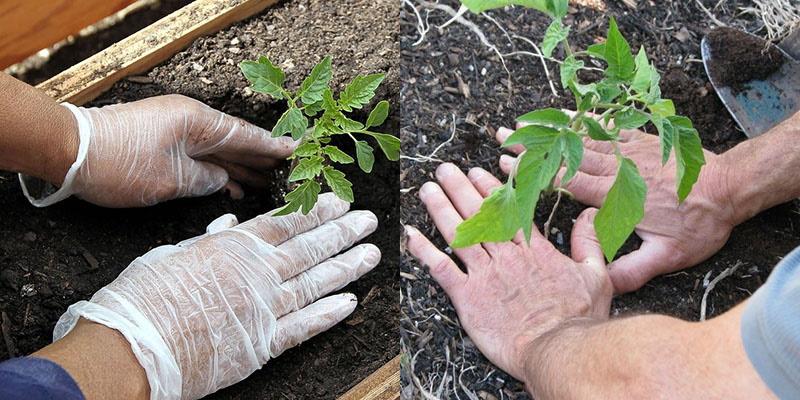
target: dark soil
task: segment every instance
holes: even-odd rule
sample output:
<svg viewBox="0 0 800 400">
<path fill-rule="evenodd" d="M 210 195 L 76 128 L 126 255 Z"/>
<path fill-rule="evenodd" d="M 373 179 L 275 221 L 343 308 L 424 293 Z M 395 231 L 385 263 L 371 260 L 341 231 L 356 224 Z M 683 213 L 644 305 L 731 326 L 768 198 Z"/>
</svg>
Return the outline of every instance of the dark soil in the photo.
<svg viewBox="0 0 800 400">
<path fill-rule="evenodd" d="M 101 28 L 85 36 L 79 36 L 60 47 L 52 53 L 46 63 L 39 65 L 32 65 L 20 72 L 12 75 L 17 78 L 32 85 L 42 82 L 126 37 L 136 32 L 189 3 L 194 0 L 161 0 L 153 4 L 136 10 L 126 15 L 123 20 L 119 21 L 113 25 Z"/>
<path fill-rule="evenodd" d="M 707 38 L 711 57 L 714 62 L 710 64 L 710 73 L 714 81 L 723 86 L 729 86 L 736 91 L 741 89 L 741 84 L 755 80 L 762 80 L 778 70 L 786 60 L 784 54 L 774 45 L 769 42 L 733 28 L 717 28 L 708 34 Z"/>
<path fill-rule="evenodd" d="M 528 56 L 509 56 L 505 59 L 512 76 L 510 92 L 508 76 L 496 54 L 481 43 L 473 32 L 455 22 L 441 32 L 436 28 L 451 17 L 442 11 L 419 9 L 423 19 L 428 18 L 431 28 L 420 45 L 414 46 L 419 37 L 417 18 L 407 5 L 401 14 L 401 38 L 403 119 L 401 129 L 404 155 L 427 155 L 450 137 L 451 129 L 456 128 L 456 139 L 439 149 L 435 157 L 459 165 L 465 171 L 472 167 L 482 167 L 502 177 L 497 161 L 502 152 L 493 137 L 497 127 L 513 127 L 515 116 L 542 107 L 574 107 L 573 101 L 559 88 L 557 67 L 548 64 L 560 97 L 552 95 L 539 59 Z M 700 60 L 700 40 L 711 28 L 708 18 L 693 1 L 640 2 L 635 11 L 618 2 L 607 2 L 607 13 L 586 7 L 572 7 L 566 23 L 573 27 L 572 44 L 581 49 L 606 35 L 608 17 L 615 16 L 632 49 L 644 45 L 662 75 L 663 96 L 674 99 L 678 113 L 692 118 L 706 148 L 720 154 L 746 139 L 713 91 Z M 403 396 L 421 399 L 421 387 L 439 398 L 471 398 L 472 393 L 483 399 L 527 399 L 523 385 L 487 362 L 460 328 L 451 302 L 421 266 L 403 251 L 401 266 L 401 341 L 407 357 L 403 370 Z M 708 297 L 708 317 L 720 314 L 747 297 L 765 281 L 775 263 L 800 243 L 800 204 L 794 202 L 766 211 L 736 228 L 726 246 L 716 256 L 693 268 L 653 280 L 639 291 L 615 298 L 611 314 L 662 313 L 689 320 L 699 320 L 704 277 L 708 274 L 713 278 L 726 268 L 742 263 L 734 275 L 720 282 Z M 515 33 L 539 43 L 550 20 L 537 12 L 516 8 L 488 12 L 510 33 L 511 39 L 487 18 L 469 14 L 465 17 L 476 23 L 503 54 L 516 50 L 532 51 L 522 40 L 512 40 Z M 401 165 L 401 223 L 416 225 L 442 248 L 446 248 L 416 194 L 421 185 L 432 178 L 438 162 L 403 161 Z M 549 237 L 562 252 L 569 254 L 569 239 L 573 221 L 585 207 L 573 201 L 562 202 Z M 727 1 L 724 7 L 714 8 L 716 1 L 705 0 L 704 4 L 723 22 L 754 31 L 760 22 L 736 18 L 738 7 L 750 5 L 744 1 Z M 555 199 L 547 198 L 542 201 L 535 218 L 539 226 L 545 221 Z M 623 251 L 635 250 L 637 240 L 631 240 Z M 457 1 L 439 1 L 457 9 Z"/>
<path fill-rule="evenodd" d="M 51 342 L 52 327 L 68 305 L 88 297 L 115 278 L 134 258 L 161 244 L 173 243 L 204 232 L 206 224 L 223 213 L 234 213 L 242 222 L 280 205 L 288 165 L 274 172 L 274 187 L 267 191 L 249 189 L 243 201 L 233 201 L 218 193 L 207 198 L 179 200 L 144 209 L 120 210 L 101 209 L 73 198 L 47 209 L 35 209 L 23 198 L 14 175 L 0 174 L 0 260 L 0 312 L 4 314 L 2 332 L 8 331 L 10 341 L 0 340 L 0 358 L 29 353 Z M 356 74 L 385 72 L 388 79 L 378 95 L 397 105 L 398 90 L 398 9 L 394 1 L 339 0 L 299 0 L 284 2 L 216 34 L 198 39 L 189 47 L 139 79 L 120 82 L 92 104 L 96 106 L 173 93 L 183 94 L 270 129 L 282 109 L 266 97 L 250 93 L 235 64 L 265 54 L 286 68 L 290 84 L 297 84 L 323 54 L 332 54 L 337 85 L 350 80 Z M 379 218 L 379 230 L 364 240 L 376 244 L 384 254 L 380 266 L 343 290 L 357 294 L 360 306 L 345 322 L 282 355 L 244 381 L 209 397 L 220 399 L 334 399 L 399 353 L 398 330 L 398 284 L 399 232 L 398 165 L 377 155 L 373 174 L 362 174 L 354 164 L 343 170 L 354 183 L 356 201 L 351 208 L 372 210 Z M 399 114 L 394 112 L 382 130 L 397 134 L 399 126 Z M 345 151 L 354 152 L 343 143 Z"/>
</svg>

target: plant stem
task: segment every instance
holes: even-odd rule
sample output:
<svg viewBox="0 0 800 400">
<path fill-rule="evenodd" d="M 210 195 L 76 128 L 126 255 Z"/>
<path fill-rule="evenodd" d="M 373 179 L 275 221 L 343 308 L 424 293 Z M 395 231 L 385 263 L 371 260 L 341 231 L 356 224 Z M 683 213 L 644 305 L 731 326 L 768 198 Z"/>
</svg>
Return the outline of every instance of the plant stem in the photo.
<svg viewBox="0 0 800 400">
<path fill-rule="evenodd" d="M 557 209 L 559 207 L 562 196 L 562 190 L 556 190 L 557 194 L 556 201 L 547 220 L 543 226 L 543 228 L 545 239 L 549 239 L 550 229 L 551 224 Z"/>
</svg>

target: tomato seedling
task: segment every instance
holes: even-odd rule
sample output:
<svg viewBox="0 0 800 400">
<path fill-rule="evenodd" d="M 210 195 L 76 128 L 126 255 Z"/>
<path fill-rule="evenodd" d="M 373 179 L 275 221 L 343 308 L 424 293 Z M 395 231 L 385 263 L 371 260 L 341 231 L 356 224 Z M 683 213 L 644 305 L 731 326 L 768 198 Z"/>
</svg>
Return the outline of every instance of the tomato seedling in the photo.
<svg viewBox="0 0 800 400">
<path fill-rule="evenodd" d="M 362 108 L 371 101 L 384 78 L 383 74 L 360 75 L 355 77 L 336 98 L 330 86 L 332 75 L 331 57 L 327 56 L 314 67 L 294 93 L 284 87 L 285 73 L 266 57 L 261 57 L 256 61 L 242 61 L 239 66 L 254 92 L 266 94 L 277 100 L 285 99 L 288 107 L 272 129 L 272 136 L 277 137 L 287 134 L 300 142 L 290 158 L 295 161 L 288 180 L 297 186 L 283 197 L 287 204 L 274 215 L 284 215 L 300 210 L 306 215 L 316 203 L 322 188 L 321 180 L 341 199 L 350 202 L 354 201 L 352 184 L 333 163 L 346 164 L 357 162 L 360 169 L 367 173 L 371 173 L 374 162 L 373 148 L 367 141 L 357 138 L 367 136 L 374 138 L 388 160 L 397 161 L 400 155 L 400 140 L 392 135 L 371 130 L 383 124 L 389 114 L 389 102 L 385 100 L 379 101 L 369 114 L 365 124 L 350 118 L 346 114 Z M 355 144 L 356 159 L 331 144 L 331 136 L 348 135 Z M 309 127 L 309 118 L 314 120 Z"/>
<path fill-rule="evenodd" d="M 509 5 L 523 5 L 546 13 L 554 19 L 546 31 L 541 48 L 544 57 L 550 58 L 559 44 L 563 47 L 565 56 L 560 65 L 560 79 L 562 86 L 574 94 L 577 111 L 571 114 L 550 108 L 533 111 L 521 116 L 516 120 L 528 124 L 513 133 L 502 146 L 521 145 L 525 147 L 506 183 L 484 200 L 479 212 L 459 225 L 452 247 L 464 247 L 483 242 L 508 241 L 522 228 L 527 240 L 531 237 L 533 216 L 541 194 L 556 191 L 566 191 L 562 188 L 575 176 L 583 157 L 583 137 L 610 142 L 615 150 L 618 167 L 615 179 L 595 219 L 595 230 L 606 258 L 610 262 L 643 217 L 647 188 L 634 162 L 622 154 L 619 147 L 621 129 L 639 129 L 649 122 L 654 126 L 660 137 L 662 164 L 666 164 L 673 150 L 676 162 L 676 187 L 678 203 L 684 201 L 694 185 L 705 162 L 699 135 L 688 118 L 676 115 L 673 101 L 661 98 L 660 75 L 648 58 L 643 46 L 635 56 L 613 17 L 610 21 L 606 40 L 579 52 L 571 48 L 568 39 L 570 28 L 562 23 L 567 12 L 569 0 L 462 0 L 463 6 L 475 13 Z M 586 58 L 602 61 L 607 66 L 600 81 L 585 83 L 579 81 L 578 72 L 584 68 Z M 560 180 L 555 179 L 561 167 L 565 171 Z"/>
</svg>

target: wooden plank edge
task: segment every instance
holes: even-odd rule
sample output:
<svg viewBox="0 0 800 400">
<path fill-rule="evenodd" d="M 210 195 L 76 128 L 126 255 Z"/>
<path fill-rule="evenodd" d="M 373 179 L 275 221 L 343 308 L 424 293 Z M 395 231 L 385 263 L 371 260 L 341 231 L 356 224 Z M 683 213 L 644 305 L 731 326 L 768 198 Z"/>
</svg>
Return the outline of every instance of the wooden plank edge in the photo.
<svg viewBox="0 0 800 400">
<path fill-rule="evenodd" d="M 398 400 L 400 397 L 400 363 L 401 355 L 398 355 L 370 375 L 337 399 L 340 400 Z"/>
<path fill-rule="evenodd" d="M 278 2 L 278 0 L 198 0 L 178 10 L 134 34 L 126 38 L 37 86 L 41 90 L 59 102 L 68 102 L 78 105 L 84 104 L 92 100 L 123 78 L 149 70 L 189 45 L 197 38 L 217 31 L 262 11 Z"/>
</svg>

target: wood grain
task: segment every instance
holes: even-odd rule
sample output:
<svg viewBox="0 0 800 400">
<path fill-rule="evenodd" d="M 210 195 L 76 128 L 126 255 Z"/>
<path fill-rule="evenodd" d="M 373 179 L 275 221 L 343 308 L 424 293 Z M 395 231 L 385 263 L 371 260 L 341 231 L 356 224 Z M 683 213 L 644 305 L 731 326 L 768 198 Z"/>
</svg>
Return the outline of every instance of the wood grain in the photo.
<svg viewBox="0 0 800 400">
<path fill-rule="evenodd" d="M 279 0 L 197 0 L 138 32 L 37 86 L 59 102 L 68 102 L 78 105 L 89 102 L 124 77 L 147 71 L 187 46 L 200 36 L 215 32 L 235 22 L 253 15 L 276 3 Z"/>
<path fill-rule="evenodd" d="M 337 400 L 398 400 L 400 397 L 400 355 L 398 355 L 344 394 Z"/>
<path fill-rule="evenodd" d="M 105 17 L 109 16 L 135 2 L 135 0 L 4 0 L 0 2 L 0 70 L 5 68 L 24 59 L 40 50 L 56 43 Z"/>
</svg>

